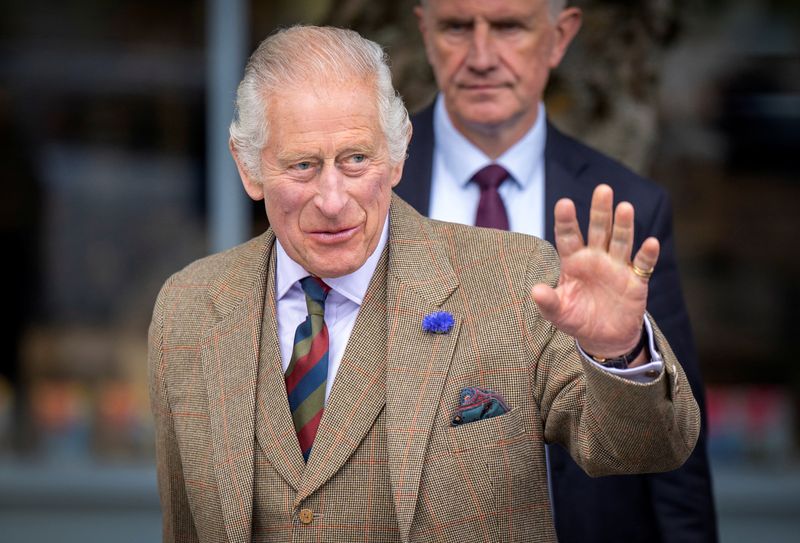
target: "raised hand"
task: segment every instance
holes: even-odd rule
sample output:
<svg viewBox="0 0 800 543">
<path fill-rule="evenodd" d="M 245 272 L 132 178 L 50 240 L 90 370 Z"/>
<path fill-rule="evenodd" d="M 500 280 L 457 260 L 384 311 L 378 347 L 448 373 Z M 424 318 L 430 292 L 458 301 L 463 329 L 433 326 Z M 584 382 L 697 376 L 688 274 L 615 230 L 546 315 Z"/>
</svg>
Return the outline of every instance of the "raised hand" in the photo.
<svg viewBox="0 0 800 543">
<path fill-rule="evenodd" d="M 637 344 L 640 338 L 646 305 L 648 288 L 647 282 L 657 261 L 660 248 L 658 240 L 652 237 L 646 239 L 631 262 L 634 233 L 634 207 L 624 201 L 613 210 L 613 190 L 605 184 L 597 186 L 593 193 L 587 244 L 579 229 L 574 203 L 568 199 L 559 200 L 555 207 L 555 242 L 561 261 L 561 274 L 556 289 L 544 284 L 534 285 L 532 294 L 544 317 L 564 332 L 576 338 L 583 349 L 596 357 L 611 358 L 630 352 Z"/>
</svg>

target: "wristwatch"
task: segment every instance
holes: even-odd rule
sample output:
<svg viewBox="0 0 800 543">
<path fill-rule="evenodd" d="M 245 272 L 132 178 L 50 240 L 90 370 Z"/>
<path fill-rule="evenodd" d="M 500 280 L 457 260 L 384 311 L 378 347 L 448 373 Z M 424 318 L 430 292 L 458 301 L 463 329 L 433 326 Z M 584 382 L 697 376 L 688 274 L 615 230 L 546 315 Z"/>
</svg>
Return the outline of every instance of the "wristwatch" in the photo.
<svg viewBox="0 0 800 543">
<path fill-rule="evenodd" d="M 642 329 L 639 341 L 637 344 L 629 353 L 621 355 L 617 357 L 609 358 L 603 358 L 587 353 L 596 362 L 608 368 L 621 369 L 627 369 L 630 363 L 631 363 L 637 358 L 644 348 L 648 340 L 648 335 L 644 323 Z"/>
</svg>

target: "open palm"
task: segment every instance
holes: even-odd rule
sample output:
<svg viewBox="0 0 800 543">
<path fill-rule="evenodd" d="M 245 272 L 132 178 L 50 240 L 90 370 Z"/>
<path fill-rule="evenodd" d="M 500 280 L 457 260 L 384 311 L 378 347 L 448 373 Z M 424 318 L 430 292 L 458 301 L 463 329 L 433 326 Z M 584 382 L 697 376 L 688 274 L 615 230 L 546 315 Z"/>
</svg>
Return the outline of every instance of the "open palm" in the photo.
<svg viewBox="0 0 800 543">
<path fill-rule="evenodd" d="M 587 242 L 585 243 L 578 225 L 574 204 L 568 199 L 559 200 L 555 209 L 555 242 L 561 261 L 561 272 L 559 283 L 555 289 L 543 284 L 535 285 L 532 294 L 543 315 L 562 331 L 576 338 L 583 349 L 594 355 L 609 358 L 629 352 L 637 343 L 642 332 L 642 322 L 646 307 L 648 287 L 646 278 L 642 277 L 641 270 L 647 272 L 653 269 L 658 258 L 659 244 L 655 238 L 647 238 L 631 263 L 633 239 L 634 209 L 629 203 L 621 202 L 613 212 L 613 191 L 608 185 L 599 185 L 593 193 Z M 634 266 L 640 270 L 638 275 L 634 270 Z"/>
</svg>

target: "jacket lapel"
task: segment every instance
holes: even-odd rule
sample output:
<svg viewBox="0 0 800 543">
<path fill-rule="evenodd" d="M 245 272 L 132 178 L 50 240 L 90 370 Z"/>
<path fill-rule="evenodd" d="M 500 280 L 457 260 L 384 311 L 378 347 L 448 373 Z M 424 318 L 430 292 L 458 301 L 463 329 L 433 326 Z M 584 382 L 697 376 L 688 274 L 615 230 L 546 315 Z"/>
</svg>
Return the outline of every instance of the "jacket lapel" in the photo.
<svg viewBox="0 0 800 543">
<path fill-rule="evenodd" d="M 299 487 L 305 464 L 296 434 L 288 402 L 282 365 L 277 326 L 277 307 L 275 297 L 275 268 L 276 262 L 275 251 L 271 251 L 271 257 L 269 262 L 260 348 L 260 360 L 256 396 L 257 424 L 255 430 L 257 440 L 263 452 L 274 468 L 296 492 Z"/>
<path fill-rule="evenodd" d="M 260 378 L 258 409 L 265 408 L 269 427 L 255 429 L 255 419 L 259 350 L 267 363 L 279 364 L 274 295 L 269 257 L 275 240 L 271 230 L 247 245 L 225 275 L 209 289 L 220 319 L 204 336 L 201 355 L 209 400 L 214 461 L 226 530 L 231 543 L 243 543 L 250 540 L 252 519 L 254 436 L 258 432 L 264 451 L 288 483 L 298 489 L 298 500 L 302 500 L 337 472 L 365 436 L 386 403 L 387 441 L 390 475 L 401 539 L 408 541 L 416 505 L 424 455 L 463 317 L 454 313 L 455 325 L 448 334 L 425 334 L 421 325 L 424 316 L 439 309 L 459 284 L 441 241 L 431 234 L 430 226 L 400 199 L 393 197 L 390 212 L 389 244 L 370 285 L 345 354 L 309 463 L 303 476 L 300 451 L 294 436 L 280 370 L 266 371 Z"/>
<path fill-rule="evenodd" d="M 386 279 L 388 243 L 377 266 L 363 301 L 330 394 L 329 400 L 323 415 L 304 476 L 295 500 L 296 506 L 336 474 L 361 443 L 385 405 L 387 324 L 386 309 Z"/>
<path fill-rule="evenodd" d="M 201 346 L 201 359 L 207 389 L 214 465 L 226 531 L 230 543 L 243 543 L 250 540 L 252 505 L 255 402 L 258 350 L 264 301 L 267 260 L 273 238 L 266 234 L 243 245 L 232 265 L 208 288 L 211 300 L 220 320 L 203 335 Z"/>
<path fill-rule="evenodd" d="M 397 198 L 393 198 L 390 217 L 390 236 L 389 271 L 387 281 L 387 315 L 388 321 L 386 387 L 387 444 L 390 475 L 401 540 L 408 541 L 416 505 L 425 452 L 463 317 L 454 313 L 455 324 L 448 334 L 433 334 L 422 331 L 422 320 L 425 315 L 438 310 L 458 286 L 458 281 L 441 240 L 432 235 L 429 225 L 406 204 Z"/>
<path fill-rule="evenodd" d="M 433 130 L 433 124 L 434 104 L 433 103 L 412 117 L 413 131 L 413 136 L 408 148 L 408 158 L 405 163 L 402 178 L 395 190 L 399 196 L 423 215 L 428 215 L 430 202 L 430 192 L 432 180 L 433 161 L 435 138 Z"/>
</svg>

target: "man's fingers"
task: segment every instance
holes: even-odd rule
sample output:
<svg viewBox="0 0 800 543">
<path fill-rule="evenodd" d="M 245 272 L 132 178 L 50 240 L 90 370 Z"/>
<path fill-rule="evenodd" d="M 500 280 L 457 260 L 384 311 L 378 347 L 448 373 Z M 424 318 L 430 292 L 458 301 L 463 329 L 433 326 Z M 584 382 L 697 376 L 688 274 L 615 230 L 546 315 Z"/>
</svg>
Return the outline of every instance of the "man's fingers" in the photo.
<svg viewBox="0 0 800 543">
<path fill-rule="evenodd" d="M 539 308 L 542 314 L 545 319 L 555 323 L 560 312 L 561 302 L 559 296 L 553 288 L 545 284 L 536 284 L 532 290 L 532 296 Z"/>
<path fill-rule="evenodd" d="M 626 263 L 630 261 L 634 237 L 634 208 L 629 202 L 622 202 L 617 206 L 614 218 L 614 222 L 609 249 L 610 256 Z"/>
<path fill-rule="evenodd" d="M 643 243 L 633 260 L 632 265 L 637 276 L 641 277 L 646 283 L 655 268 L 660 252 L 660 245 L 657 239 L 653 237 L 648 237 Z"/>
<path fill-rule="evenodd" d="M 593 193 L 590 214 L 590 220 L 588 230 L 588 246 L 594 248 L 600 249 L 604 251 L 608 249 L 612 228 L 612 224 L 613 214 L 612 210 L 613 204 L 613 190 L 608 185 L 602 184 L 596 187 Z"/>
<path fill-rule="evenodd" d="M 555 242 L 556 248 L 559 254 L 562 259 L 570 255 L 584 247 L 584 241 L 578 223 L 574 203 L 570 200 L 565 198 L 557 201 L 554 211 L 554 220 Z"/>
</svg>

